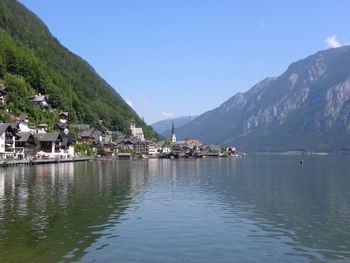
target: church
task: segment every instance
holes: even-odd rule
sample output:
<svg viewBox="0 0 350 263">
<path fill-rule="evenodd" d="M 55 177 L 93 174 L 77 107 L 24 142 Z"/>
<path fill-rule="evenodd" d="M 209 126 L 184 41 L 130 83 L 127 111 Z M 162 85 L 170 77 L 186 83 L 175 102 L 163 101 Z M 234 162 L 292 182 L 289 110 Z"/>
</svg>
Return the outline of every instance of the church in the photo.
<svg viewBox="0 0 350 263">
<path fill-rule="evenodd" d="M 144 135 L 143 130 L 142 128 L 138 128 L 136 127 L 136 123 L 134 119 L 133 120 L 132 118 L 130 127 L 131 133 L 131 135 L 138 139 L 142 140 L 140 141 L 145 141 L 145 139 Z"/>
</svg>

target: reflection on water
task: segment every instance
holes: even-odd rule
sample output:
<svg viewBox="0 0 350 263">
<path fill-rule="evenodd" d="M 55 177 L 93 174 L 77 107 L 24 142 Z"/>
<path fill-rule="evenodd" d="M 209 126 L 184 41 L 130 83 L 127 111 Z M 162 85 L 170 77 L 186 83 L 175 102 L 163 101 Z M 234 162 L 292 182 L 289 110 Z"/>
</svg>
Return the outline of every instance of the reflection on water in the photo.
<svg viewBox="0 0 350 263">
<path fill-rule="evenodd" d="M 75 257 L 79 258 L 83 253 L 84 249 L 99 235 L 89 229 L 90 226 L 102 225 L 106 223 L 106 219 L 113 211 L 118 210 L 123 212 L 132 198 L 130 190 L 130 166 L 119 163 L 111 163 L 107 166 L 100 163 L 81 163 L 77 165 L 72 163 L 63 163 L 58 165 L 56 164 L 28 167 L 11 168 L 1 170 L 0 179 L 0 262 L 13 261 L 17 262 L 31 259 L 35 261 L 58 261 L 68 252 L 75 248 Z"/>
<path fill-rule="evenodd" d="M 0 169 L 0 262 L 19 262 L 31 260 L 37 262 L 65 262 L 69 261 L 98 262 L 218 262 L 311 262 L 350 262 L 350 157 L 307 157 L 302 167 L 294 157 L 253 157 L 244 159 L 160 160 L 69 163 Z"/>
</svg>

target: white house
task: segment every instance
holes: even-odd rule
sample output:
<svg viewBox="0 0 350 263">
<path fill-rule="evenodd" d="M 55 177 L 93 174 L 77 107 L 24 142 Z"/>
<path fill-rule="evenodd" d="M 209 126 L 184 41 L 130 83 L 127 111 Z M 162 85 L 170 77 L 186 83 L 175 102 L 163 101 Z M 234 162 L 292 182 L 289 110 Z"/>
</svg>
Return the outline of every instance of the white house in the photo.
<svg viewBox="0 0 350 263">
<path fill-rule="evenodd" d="M 34 130 L 28 127 L 29 121 L 28 117 L 26 116 L 21 116 L 18 124 L 18 128 L 20 132 L 34 132 Z"/>
<path fill-rule="evenodd" d="M 63 124 L 67 124 L 69 121 L 69 116 L 68 112 L 61 112 L 59 115 L 59 123 Z"/>
<path fill-rule="evenodd" d="M 34 135 L 40 142 L 41 151 L 47 153 L 50 157 L 54 157 L 65 158 L 74 156 L 74 150 L 73 139 L 72 134 L 68 133 L 68 131 L 60 133 L 56 132 L 52 133 L 39 133 Z"/>
<path fill-rule="evenodd" d="M 10 157 L 15 157 L 15 144 L 16 138 L 17 136 L 15 132 L 12 128 L 10 124 L 9 124 L 4 123 L 0 124 L 0 158 L 3 159 Z"/>
<path fill-rule="evenodd" d="M 171 149 L 168 147 L 164 147 L 162 150 L 162 151 L 164 154 L 168 154 L 171 153 Z"/>
<path fill-rule="evenodd" d="M 41 133 L 35 134 L 35 138 L 39 139 L 41 151 L 43 151 L 49 154 L 53 155 L 58 152 L 60 144 L 62 141 L 60 134 L 56 132 L 52 133 Z"/>
<path fill-rule="evenodd" d="M 40 124 L 38 125 L 37 126 L 37 133 L 47 133 L 48 129 L 48 125 L 46 124 Z"/>
<path fill-rule="evenodd" d="M 158 148 L 153 144 L 149 144 L 148 149 L 148 154 L 152 156 L 154 156 L 158 155 Z"/>
</svg>

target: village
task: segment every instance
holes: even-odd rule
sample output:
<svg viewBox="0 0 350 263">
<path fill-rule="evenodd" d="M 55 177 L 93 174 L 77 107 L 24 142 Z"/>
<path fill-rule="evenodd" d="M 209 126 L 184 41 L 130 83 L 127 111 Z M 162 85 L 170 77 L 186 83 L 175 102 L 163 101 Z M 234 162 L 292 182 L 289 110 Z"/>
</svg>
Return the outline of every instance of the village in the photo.
<svg viewBox="0 0 350 263">
<path fill-rule="evenodd" d="M 25 162 L 50 162 L 88 160 L 93 158 L 100 159 L 133 159 L 156 158 L 164 159 L 187 158 L 218 157 L 222 157 L 237 156 L 235 147 L 228 147 L 223 149 L 218 145 L 206 145 L 195 139 L 189 139 L 181 141 L 177 141 L 175 131 L 174 123 L 172 123 L 172 135 L 170 139 L 155 142 L 145 138 L 142 128 L 136 127 L 136 123 L 132 118 L 130 121 L 130 133 L 124 135 L 119 132 L 114 132 L 107 129 L 103 130 L 99 130 L 87 124 L 70 124 L 69 112 L 60 111 L 58 118 L 60 120 L 51 128 L 46 123 L 34 125 L 31 124 L 28 116 L 24 115 L 19 116 L 13 115 L 11 123 L 0 123 L 0 159 L 3 164 L 8 164 L 10 160 L 16 163 Z M 28 99 L 33 103 L 44 110 L 50 107 L 49 102 L 49 96 L 38 94 Z M 6 95 L 6 87 L 0 86 L 0 103 L 3 107 Z"/>
</svg>

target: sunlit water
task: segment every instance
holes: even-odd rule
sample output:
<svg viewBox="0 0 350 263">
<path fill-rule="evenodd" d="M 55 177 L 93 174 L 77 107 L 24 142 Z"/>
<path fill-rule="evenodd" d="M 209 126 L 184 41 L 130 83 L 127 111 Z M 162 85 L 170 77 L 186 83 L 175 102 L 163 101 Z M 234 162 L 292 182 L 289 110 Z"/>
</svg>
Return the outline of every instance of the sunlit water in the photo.
<svg viewBox="0 0 350 263">
<path fill-rule="evenodd" d="M 0 169 L 0 262 L 240 262 L 350 262 L 350 156 L 333 157 L 319 156 L 315 157 L 304 157 L 304 165 L 299 164 L 300 157 L 250 157 L 239 159 L 159 160 L 70 163 Z"/>
</svg>

